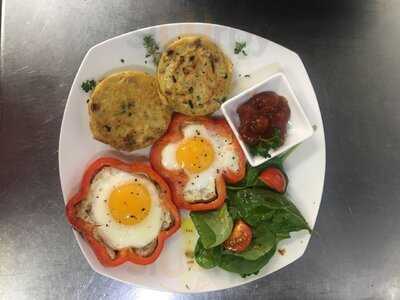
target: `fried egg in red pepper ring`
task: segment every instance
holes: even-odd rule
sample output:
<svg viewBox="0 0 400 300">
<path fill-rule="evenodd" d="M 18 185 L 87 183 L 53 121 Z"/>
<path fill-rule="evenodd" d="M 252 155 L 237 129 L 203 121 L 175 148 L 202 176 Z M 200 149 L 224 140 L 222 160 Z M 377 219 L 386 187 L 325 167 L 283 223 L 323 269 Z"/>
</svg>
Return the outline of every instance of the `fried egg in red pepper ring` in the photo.
<svg viewBox="0 0 400 300">
<path fill-rule="evenodd" d="M 138 264 L 149 264 L 156 260 L 162 249 L 165 240 L 179 228 L 180 222 L 178 211 L 172 202 L 168 185 L 145 163 L 137 163 L 127 164 L 112 158 L 101 158 L 92 163 L 85 173 L 81 186 L 81 191 L 68 202 L 66 210 L 69 221 L 83 236 L 90 244 L 101 263 L 106 266 L 115 266 L 128 261 Z"/>
<path fill-rule="evenodd" d="M 150 156 L 150 160 L 153 167 L 170 185 L 173 196 L 173 200 L 178 207 L 194 211 L 208 210 L 215 209 L 223 205 L 226 194 L 225 181 L 232 183 L 240 181 L 245 176 L 245 159 L 242 151 L 228 124 L 222 119 L 202 117 L 191 117 L 180 114 L 175 114 L 165 135 L 153 144 Z"/>
</svg>

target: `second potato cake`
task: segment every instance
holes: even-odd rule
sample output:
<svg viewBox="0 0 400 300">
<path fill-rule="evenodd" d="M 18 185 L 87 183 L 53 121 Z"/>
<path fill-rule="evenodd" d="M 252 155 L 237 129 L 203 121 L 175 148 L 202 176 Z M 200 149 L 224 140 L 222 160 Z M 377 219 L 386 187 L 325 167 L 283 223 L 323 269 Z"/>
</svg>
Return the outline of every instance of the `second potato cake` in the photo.
<svg viewBox="0 0 400 300">
<path fill-rule="evenodd" d="M 140 71 L 125 71 L 110 75 L 100 82 L 96 87 L 90 98 L 88 106 L 90 121 L 90 128 L 95 139 L 110 145 L 119 150 L 131 151 L 149 146 L 165 132 L 170 121 L 172 112 L 165 101 L 160 98 L 157 89 L 157 83 L 155 77 Z"/>
<path fill-rule="evenodd" d="M 232 79 L 232 63 L 215 44 L 208 39 L 202 36 L 185 36 L 171 43 L 162 54 L 158 67 L 157 72 L 160 93 L 163 98 L 164 96 L 175 111 L 188 115 L 205 115 L 210 114 L 219 109 L 220 105 L 225 99 L 229 92 Z"/>
</svg>

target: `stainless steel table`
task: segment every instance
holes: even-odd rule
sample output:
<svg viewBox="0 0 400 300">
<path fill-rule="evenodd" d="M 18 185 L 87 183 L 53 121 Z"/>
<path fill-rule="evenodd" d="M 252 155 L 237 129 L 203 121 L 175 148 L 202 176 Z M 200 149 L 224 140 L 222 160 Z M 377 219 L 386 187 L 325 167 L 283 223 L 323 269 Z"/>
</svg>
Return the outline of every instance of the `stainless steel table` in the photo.
<svg viewBox="0 0 400 300">
<path fill-rule="evenodd" d="M 2 5 L 0 116 L 0 299 L 114 299 L 118 298 L 165 299 L 400 299 L 400 125 L 400 1 L 343 1 L 327 4 L 316 1 L 240 1 L 207 1 L 53 0 L 4 0 Z M 245 286 L 219 292 L 192 296 L 159 293 L 137 288 L 108 279 L 94 273 L 83 258 L 64 216 L 64 206 L 60 189 L 57 162 L 58 135 L 64 106 L 71 83 L 84 54 L 93 45 L 110 37 L 150 25 L 185 21 L 198 21 L 224 24 L 246 30 L 268 38 L 296 51 L 302 57 L 315 88 L 325 123 L 327 143 L 327 169 L 323 199 L 314 235 L 304 256 L 292 265 L 272 275 Z"/>
</svg>

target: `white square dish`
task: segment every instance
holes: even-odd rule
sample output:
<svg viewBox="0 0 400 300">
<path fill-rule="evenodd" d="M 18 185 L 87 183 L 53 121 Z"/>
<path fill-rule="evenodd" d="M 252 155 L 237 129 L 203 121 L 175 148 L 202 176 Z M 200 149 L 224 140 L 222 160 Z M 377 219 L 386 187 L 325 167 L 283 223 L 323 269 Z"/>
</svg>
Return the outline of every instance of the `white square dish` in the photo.
<svg viewBox="0 0 400 300">
<path fill-rule="evenodd" d="M 299 102 L 290 85 L 287 79 L 283 73 L 276 73 L 258 84 L 238 94 L 222 104 L 221 108 L 224 115 L 240 144 L 250 165 L 254 167 L 259 165 L 276 156 L 284 152 L 290 148 L 312 136 L 313 132 L 313 129 Z M 250 152 L 249 148 L 242 139 L 238 131 L 240 120 L 237 110 L 239 106 L 246 102 L 254 95 L 265 91 L 272 91 L 286 98 L 291 112 L 284 144 L 278 148 L 269 152 L 271 156 L 267 158 L 260 156 L 253 156 Z"/>
</svg>

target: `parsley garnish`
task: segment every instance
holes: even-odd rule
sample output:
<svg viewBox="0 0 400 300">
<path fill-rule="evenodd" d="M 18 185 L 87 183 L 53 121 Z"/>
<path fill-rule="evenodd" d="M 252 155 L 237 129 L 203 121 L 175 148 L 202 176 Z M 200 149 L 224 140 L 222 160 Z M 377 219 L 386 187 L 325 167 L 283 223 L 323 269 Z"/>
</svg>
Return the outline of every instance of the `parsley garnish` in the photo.
<svg viewBox="0 0 400 300">
<path fill-rule="evenodd" d="M 243 53 L 246 57 L 247 55 L 247 54 L 245 50 L 244 49 L 246 46 L 246 42 L 236 42 L 235 44 L 234 53 L 237 54 Z"/>
<path fill-rule="evenodd" d="M 273 136 L 267 139 L 261 138 L 259 143 L 258 144 L 254 146 L 250 146 L 249 148 L 252 155 L 258 155 L 267 158 L 271 157 L 270 153 L 269 155 L 269 150 L 278 148 L 281 144 L 281 140 L 280 131 L 278 128 L 274 128 L 274 132 Z"/>
<path fill-rule="evenodd" d="M 227 99 L 227 97 L 224 97 L 218 100 L 217 101 L 217 102 L 222 103 L 224 103 Z"/>
<path fill-rule="evenodd" d="M 145 35 L 143 39 L 143 46 L 144 46 L 146 50 L 146 54 L 145 57 L 152 57 L 153 63 L 157 66 L 159 62 L 161 56 L 161 52 L 159 51 L 159 47 L 152 35 Z"/>
<path fill-rule="evenodd" d="M 82 81 L 81 88 L 87 93 L 95 88 L 96 84 L 96 81 L 94 80 L 87 80 L 83 82 Z"/>
</svg>

